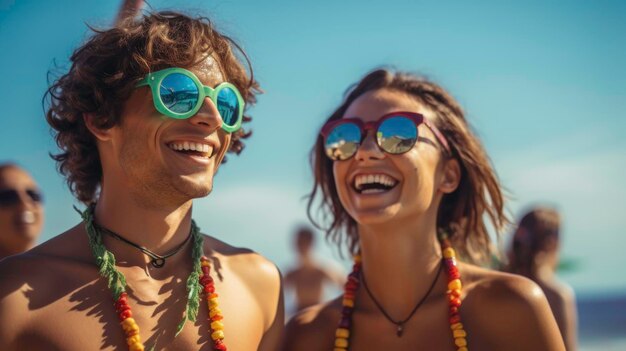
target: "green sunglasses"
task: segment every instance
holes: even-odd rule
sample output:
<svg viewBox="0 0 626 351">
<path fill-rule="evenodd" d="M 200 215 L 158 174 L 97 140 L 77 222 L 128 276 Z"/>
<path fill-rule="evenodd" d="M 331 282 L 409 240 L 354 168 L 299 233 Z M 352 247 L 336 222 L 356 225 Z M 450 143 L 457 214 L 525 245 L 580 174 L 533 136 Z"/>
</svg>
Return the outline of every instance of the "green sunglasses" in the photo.
<svg viewBox="0 0 626 351">
<path fill-rule="evenodd" d="M 153 98 L 154 105 L 157 111 L 166 116 L 177 119 L 186 119 L 196 114 L 201 107 L 206 97 L 210 98 L 217 108 L 223 121 L 222 128 L 225 132 L 233 133 L 241 128 L 244 106 L 244 101 L 238 89 L 232 83 L 224 82 L 213 88 L 203 85 L 195 74 L 183 68 L 174 67 L 147 74 L 142 80 L 137 83 L 136 87 L 150 86 Z"/>
</svg>

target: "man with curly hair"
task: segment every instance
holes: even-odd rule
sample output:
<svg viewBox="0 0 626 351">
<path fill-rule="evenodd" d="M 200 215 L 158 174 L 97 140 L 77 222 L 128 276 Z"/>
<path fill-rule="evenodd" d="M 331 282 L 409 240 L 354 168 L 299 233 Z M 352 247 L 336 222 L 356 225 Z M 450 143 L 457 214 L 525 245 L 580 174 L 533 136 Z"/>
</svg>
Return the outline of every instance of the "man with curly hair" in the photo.
<svg viewBox="0 0 626 351">
<path fill-rule="evenodd" d="M 25 254 L 5 259 L 0 266 L 0 350 L 120 350 L 127 347 L 131 350 L 227 350 L 275 350 L 284 326 L 280 274 L 273 264 L 252 251 L 234 247 L 201 233 L 192 218 L 192 200 L 209 195 L 213 186 L 213 178 L 227 151 L 240 153 L 247 134 L 240 126 L 250 118 L 243 116 L 244 107 L 255 102 L 258 84 L 242 65 L 234 52 L 246 56 L 233 41 L 216 30 L 208 19 L 191 17 L 173 12 L 160 12 L 123 20 L 110 30 L 99 30 L 71 56 L 71 68 L 48 88 L 49 106 L 46 116 L 62 152 L 53 156 L 76 198 L 85 205 L 81 223 Z M 196 217 L 210 214 L 194 213 Z"/>
</svg>

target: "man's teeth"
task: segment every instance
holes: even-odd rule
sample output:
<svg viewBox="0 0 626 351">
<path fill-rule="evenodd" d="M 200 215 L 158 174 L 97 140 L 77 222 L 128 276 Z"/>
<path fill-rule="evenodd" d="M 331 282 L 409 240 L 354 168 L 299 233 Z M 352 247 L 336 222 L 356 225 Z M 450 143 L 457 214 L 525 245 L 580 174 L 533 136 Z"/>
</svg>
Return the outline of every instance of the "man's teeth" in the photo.
<svg viewBox="0 0 626 351">
<path fill-rule="evenodd" d="M 21 222 L 27 224 L 33 224 L 35 221 L 35 214 L 31 211 L 23 211 L 20 217 Z"/>
<path fill-rule="evenodd" d="M 186 142 L 174 142 L 169 144 L 168 146 L 172 149 L 178 151 L 193 151 L 205 153 L 209 153 L 213 150 L 212 149 L 208 144 L 205 144 L 193 142 L 184 141 Z"/>
<path fill-rule="evenodd" d="M 368 174 L 366 175 L 359 175 L 355 178 L 354 185 L 357 190 L 364 194 L 371 193 L 383 192 L 393 187 L 397 184 L 397 180 L 387 175 L 383 174 Z M 372 186 L 380 186 L 376 188 L 372 188 Z"/>
</svg>

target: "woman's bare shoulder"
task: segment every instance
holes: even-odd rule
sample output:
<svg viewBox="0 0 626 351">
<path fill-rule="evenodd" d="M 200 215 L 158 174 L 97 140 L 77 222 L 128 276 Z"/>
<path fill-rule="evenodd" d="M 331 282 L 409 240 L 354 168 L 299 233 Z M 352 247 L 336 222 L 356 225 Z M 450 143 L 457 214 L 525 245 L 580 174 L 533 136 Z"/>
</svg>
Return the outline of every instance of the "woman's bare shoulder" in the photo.
<svg viewBox="0 0 626 351">
<path fill-rule="evenodd" d="M 464 297 L 462 311 L 462 316 L 469 334 L 480 340 L 481 344 L 493 349 L 524 350 L 563 350 L 562 341 L 555 321 L 546 298 L 542 290 L 536 283 L 522 276 L 485 269 L 470 265 L 462 265 Z"/>
<path fill-rule="evenodd" d="M 332 349 L 334 341 L 334 332 L 338 324 L 341 308 L 341 298 L 337 298 L 329 302 L 310 307 L 301 311 L 292 318 L 286 325 L 284 342 L 282 351 L 317 351 L 327 349 Z"/>
</svg>

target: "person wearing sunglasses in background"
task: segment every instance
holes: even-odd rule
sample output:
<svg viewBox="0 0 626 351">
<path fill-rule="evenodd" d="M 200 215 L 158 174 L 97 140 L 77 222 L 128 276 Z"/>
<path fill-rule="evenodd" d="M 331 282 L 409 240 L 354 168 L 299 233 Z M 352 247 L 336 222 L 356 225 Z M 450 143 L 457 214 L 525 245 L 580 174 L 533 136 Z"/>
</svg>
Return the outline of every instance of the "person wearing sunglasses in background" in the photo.
<svg viewBox="0 0 626 351">
<path fill-rule="evenodd" d="M 312 307 L 295 316 L 287 326 L 283 350 L 439 350 L 459 351 L 476 350 L 564 350 L 563 342 L 545 297 L 538 286 L 526 278 L 481 268 L 477 264 L 488 262 L 493 254 L 485 221 L 486 216 L 498 231 L 508 222 L 504 212 L 504 200 L 498 179 L 479 140 L 471 130 L 458 103 L 437 84 L 411 74 L 381 69 L 370 73 L 349 90 L 343 102 L 327 120 L 312 151 L 312 160 L 315 182 L 309 201 L 309 214 L 313 219 L 316 197 L 321 195 L 321 208 L 330 220 L 326 234 L 337 243 L 346 244 L 349 252 L 354 255 L 354 263 L 342 296 L 328 303 Z"/>
<path fill-rule="evenodd" d="M 6 257 L 24 252 L 33 247 L 41 232 L 44 218 L 43 196 L 36 183 L 27 172 L 15 164 L 11 163 L 2 163 L 0 167 L 0 260 Z"/>
<path fill-rule="evenodd" d="M 54 157 L 76 198 L 85 205 L 81 223 L 23 255 L 12 256 L 0 263 L 0 350 L 166 350 L 275 350 L 280 339 L 284 320 L 280 276 L 276 266 L 251 250 L 236 248 L 202 233 L 192 219 L 192 199 L 208 196 L 213 187 L 213 179 L 227 151 L 239 153 L 248 134 L 242 127 L 245 108 L 254 102 L 259 89 L 258 84 L 246 70 L 235 54 L 245 55 L 233 41 L 215 29 L 208 19 L 171 12 L 158 12 L 124 20 L 112 29 L 98 31 L 70 57 L 71 68 L 48 88 L 49 106 L 46 119 L 55 132 L 61 152 Z M 193 212 L 194 217 L 211 217 L 215 214 Z"/>
</svg>

